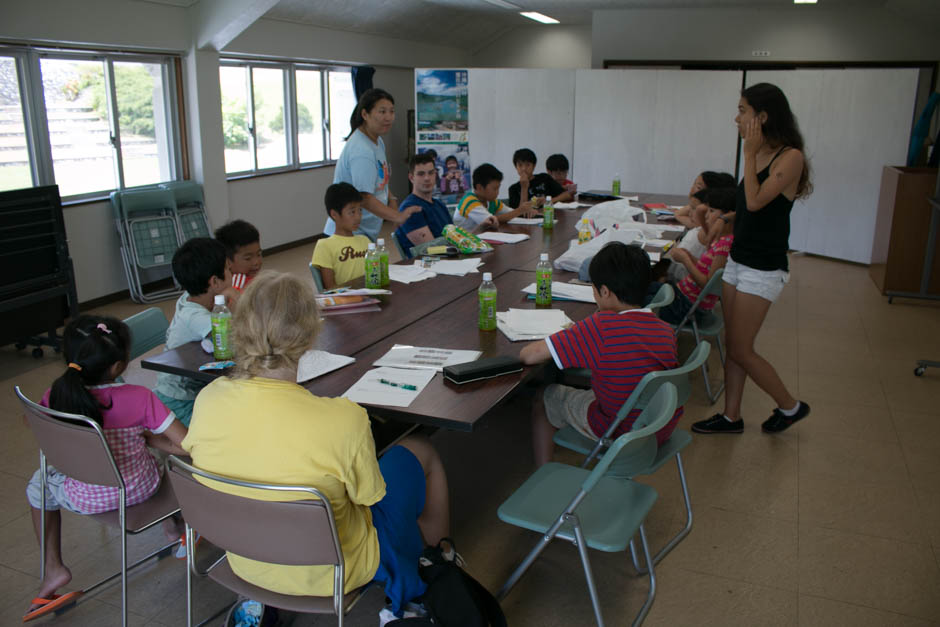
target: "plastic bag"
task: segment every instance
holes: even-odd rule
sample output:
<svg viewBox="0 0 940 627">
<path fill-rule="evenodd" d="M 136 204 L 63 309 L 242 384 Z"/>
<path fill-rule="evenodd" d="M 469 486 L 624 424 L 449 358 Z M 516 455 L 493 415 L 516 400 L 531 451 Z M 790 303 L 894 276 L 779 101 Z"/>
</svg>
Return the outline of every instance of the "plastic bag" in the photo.
<svg viewBox="0 0 940 627">
<path fill-rule="evenodd" d="M 463 254 L 471 254 L 491 251 L 492 247 L 478 237 L 455 225 L 449 224 L 443 230 L 443 236 Z"/>
<path fill-rule="evenodd" d="M 617 241 L 627 244 L 642 243 L 644 237 L 640 229 L 631 229 L 626 230 L 616 229 L 609 229 L 593 239 L 581 244 L 576 240 L 572 240 L 568 250 L 560 256 L 555 259 L 553 263 L 555 268 L 567 270 L 573 272 L 578 272 L 585 260 L 594 257 L 606 243 Z"/>
</svg>

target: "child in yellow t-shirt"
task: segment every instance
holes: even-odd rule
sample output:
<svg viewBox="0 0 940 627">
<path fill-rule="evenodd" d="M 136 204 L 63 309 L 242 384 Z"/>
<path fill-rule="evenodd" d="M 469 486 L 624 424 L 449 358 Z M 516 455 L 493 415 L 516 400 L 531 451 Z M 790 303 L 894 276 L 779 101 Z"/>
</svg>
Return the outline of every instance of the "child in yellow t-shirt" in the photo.
<svg viewBox="0 0 940 627">
<path fill-rule="evenodd" d="M 312 264 L 319 269 L 325 289 L 331 289 L 364 275 L 364 260 L 370 241 L 366 235 L 354 235 L 354 231 L 359 227 L 362 216 L 361 210 L 362 197 L 359 191 L 349 183 L 334 183 L 327 188 L 324 200 L 329 217 L 333 219 L 336 226 L 334 235 L 317 241 L 312 258 Z"/>
</svg>

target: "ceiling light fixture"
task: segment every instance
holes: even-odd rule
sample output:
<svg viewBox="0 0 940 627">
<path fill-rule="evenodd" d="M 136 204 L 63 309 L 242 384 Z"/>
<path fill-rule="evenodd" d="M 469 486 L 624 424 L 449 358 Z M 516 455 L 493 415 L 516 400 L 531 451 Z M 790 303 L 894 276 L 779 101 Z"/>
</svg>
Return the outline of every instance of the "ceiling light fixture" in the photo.
<svg viewBox="0 0 940 627">
<path fill-rule="evenodd" d="M 520 12 L 520 15 L 541 23 L 546 24 L 559 24 L 560 22 L 556 19 L 542 14 L 537 12 L 533 12 Z"/>
<path fill-rule="evenodd" d="M 504 0 L 485 0 L 483 1 L 498 7 L 515 11 L 518 11 L 521 7 L 511 3 Z"/>
<path fill-rule="evenodd" d="M 818 0 L 794 0 L 794 4 L 816 4 Z"/>
</svg>

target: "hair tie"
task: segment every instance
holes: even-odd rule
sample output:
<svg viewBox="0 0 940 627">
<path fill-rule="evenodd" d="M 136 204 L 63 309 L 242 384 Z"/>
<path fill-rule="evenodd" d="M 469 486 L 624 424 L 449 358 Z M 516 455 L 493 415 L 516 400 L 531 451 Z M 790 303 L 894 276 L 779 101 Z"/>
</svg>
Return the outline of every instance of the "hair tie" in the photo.
<svg viewBox="0 0 940 627">
<path fill-rule="evenodd" d="M 73 362 L 69 362 L 67 366 L 79 372 L 83 371 L 82 370 L 82 367 L 77 364 Z"/>
<path fill-rule="evenodd" d="M 110 334 L 113 332 L 103 323 L 98 323 L 96 327 L 98 329 L 108 334 Z"/>
</svg>

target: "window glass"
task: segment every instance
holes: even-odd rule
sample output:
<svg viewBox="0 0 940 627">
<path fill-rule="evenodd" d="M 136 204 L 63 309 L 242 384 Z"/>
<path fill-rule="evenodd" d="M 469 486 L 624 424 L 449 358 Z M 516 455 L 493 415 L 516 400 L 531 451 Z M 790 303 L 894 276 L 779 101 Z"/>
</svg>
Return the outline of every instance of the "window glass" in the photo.
<svg viewBox="0 0 940 627">
<path fill-rule="evenodd" d="M 15 59 L 8 57 L 0 57 L 0 191 L 25 188 L 33 186 L 26 135 L 16 64 Z"/>
<path fill-rule="evenodd" d="M 288 158 L 284 110 L 284 86 L 285 70 L 278 68 L 252 68 L 253 78 L 255 132 L 258 169 L 281 167 L 288 165 Z"/>
<path fill-rule="evenodd" d="M 170 137 L 173 135 L 167 127 L 162 65 L 153 63 L 125 62 L 114 62 L 114 69 L 117 105 L 121 142 L 121 152 L 125 186 L 129 187 L 164 182 L 173 179 Z"/>
<path fill-rule="evenodd" d="M 301 163 L 324 161 L 323 125 L 322 120 L 322 93 L 321 72 L 316 70 L 296 70 L 296 95 L 297 103 L 299 159 Z"/>
<path fill-rule="evenodd" d="M 118 188 L 115 152 L 111 143 L 110 118 L 103 60 L 42 59 L 40 65 L 55 180 L 61 197 Z"/>
<path fill-rule="evenodd" d="M 351 71 L 330 71 L 328 75 L 329 91 L 330 147 L 330 159 L 339 159 L 346 138 L 350 131 L 350 118 L 356 104 L 352 82 Z"/>
<path fill-rule="evenodd" d="M 247 68 L 234 66 L 220 66 L 220 73 L 225 163 L 226 172 L 243 172 L 253 169 L 253 163 L 248 118 L 248 93 Z"/>
</svg>

